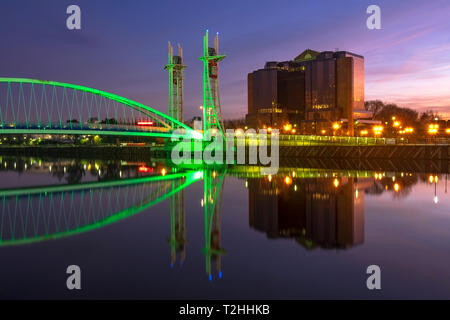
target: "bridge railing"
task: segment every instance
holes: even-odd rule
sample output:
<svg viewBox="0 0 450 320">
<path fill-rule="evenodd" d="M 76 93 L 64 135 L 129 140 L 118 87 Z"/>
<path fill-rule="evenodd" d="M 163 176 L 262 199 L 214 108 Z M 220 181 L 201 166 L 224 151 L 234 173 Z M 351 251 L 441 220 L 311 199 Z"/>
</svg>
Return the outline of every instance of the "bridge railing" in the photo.
<svg viewBox="0 0 450 320">
<path fill-rule="evenodd" d="M 122 131 L 129 131 L 152 132 L 168 132 L 171 130 L 165 127 L 151 126 L 141 126 L 130 124 L 112 124 L 104 123 L 100 124 L 88 123 L 78 123 L 48 124 L 44 125 L 36 122 L 37 123 L 18 123 L 0 124 L 0 128 L 5 130 L 10 129 L 19 129 L 26 130 L 39 129 L 44 131 L 53 129 L 64 130 L 99 130 Z"/>
<path fill-rule="evenodd" d="M 328 136 L 297 135 L 278 135 L 279 143 L 280 146 L 303 146 L 326 145 L 341 145 L 358 146 L 371 145 L 369 146 L 378 145 L 385 145 L 396 141 L 389 140 L 384 138 L 360 137 L 350 137 Z M 258 144 L 259 135 L 251 136 L 245 136 L 243 135 L 236 138 L 239 140 L 246 139 L 246 144 L 251 145 Z M 271 139 L 266 140 L 270 145 Z"/>
<path fill-rule="evenodd" d="M 358 137 L 353 137 L 331 136 L 317 136 L 295 135 L 279 135 L 280 146 L 302 146 L 325 145 L 386 145 L 386 138 Z"/>
</svg>

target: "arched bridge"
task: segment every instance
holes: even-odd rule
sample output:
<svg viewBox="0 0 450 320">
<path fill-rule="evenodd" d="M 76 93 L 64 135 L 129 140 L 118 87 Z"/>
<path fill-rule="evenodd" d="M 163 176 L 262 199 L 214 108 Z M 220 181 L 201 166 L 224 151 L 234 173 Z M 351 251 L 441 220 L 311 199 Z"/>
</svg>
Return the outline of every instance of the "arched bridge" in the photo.
<svg viewBox="0 0 450 320">
<path fill-rule="evenodd" d="M 183 135 L 201 139 L 201 135 L 186 125 L 167 115 L 155 109 L 135 101 L 107 92 L 82 86 L 59 82 L 20 78 L 0 78 L 0 134 L 41 134 L 64 135 L 104 135 L 158 137 L 167 138 L 171 137 L 174 127 L 184 129 Z"/>
</svg>

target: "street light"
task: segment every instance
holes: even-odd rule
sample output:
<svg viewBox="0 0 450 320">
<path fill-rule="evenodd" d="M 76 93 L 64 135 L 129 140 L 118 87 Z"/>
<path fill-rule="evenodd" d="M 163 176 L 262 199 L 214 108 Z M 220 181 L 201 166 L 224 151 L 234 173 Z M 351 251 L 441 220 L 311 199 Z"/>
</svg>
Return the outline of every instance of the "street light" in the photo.
<svg viewBox="0 0 450 320">
<path fill-rule="evenodd" d="M 285 183 L 286 185 L 290 185 L 292 182 L 292 180 L 288 175 L 285 179 Z"/>
<path fill-rule="evenodd" d="M 336 178 L 335 178 L 333 182 L 333 185 L 336 187 L 334 188 L 338 188 L 340 184 L 339 180 Z"/>
<path fill-rule="evenodd" d="M 431 134 L 437 134 L 439 127 L 439 125 L 435 124 L 430 124 L 429 126 L 428 133 Z"/>
<path fill-rule="evenodd" d="M 383 126 L 376 126 L 373 128 L 375 135 L 381 135 L 384 129 Z"/>
</svg>

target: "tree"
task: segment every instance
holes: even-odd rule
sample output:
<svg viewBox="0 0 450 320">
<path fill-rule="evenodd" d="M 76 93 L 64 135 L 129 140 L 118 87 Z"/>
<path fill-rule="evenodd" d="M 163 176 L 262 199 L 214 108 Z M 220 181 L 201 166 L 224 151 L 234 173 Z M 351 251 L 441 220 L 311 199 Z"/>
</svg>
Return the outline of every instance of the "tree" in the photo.
<svg viewBox="0 0 450 320">
<path fill-rule="evenodd" d="M 120 123 L 114 118 L 106 118 L 99 123 L 104 124 L 114 124 L 116 125 Z"/>
<path fill-rule="evenodd" d="M 225 119 L 224 124 L 225 128 L 228 129 L 232 129 L 243 128 L 245 125 L 245 119 L 243 118 L 238 119 L 226 120 Z"/>
<path fill-rule="evenodd" d="M 98 118 L 94 117 L 90 117 L 88 122 L 92 124 L 97 124 L 98 122 Z"/>
<path fill-rule="evenodd" d="M 381 109 L 374 117 L 374 119 L 379 120 L 383 122 L 387 122 L 391 121 L 394 116 L 399 122 L 400 122 L 404 125 L 413 125 L 417 123 L 418 117 L 418 112 L 412 109 L 399 107 L 395 104 L 385 104 Z"/>
<path fill-rule="evenodd" d="M 384 106 L 384 103 L 380 100 L 372 100 L 370 101 L 366 101 L 365 104 L 365 110 L 368 111 L 372 112 L 372 118 L 374 118 Z"/>
<path fill-rule="evenodd" d="M 436 119 L 440 120 L 441 118 L 439 114 L 435 113 L 431 110 L 428 110 L 426 111 L 420 115 L 420 121 L 423 122 L 431 122 L 435 120 Z"/>
</svg>

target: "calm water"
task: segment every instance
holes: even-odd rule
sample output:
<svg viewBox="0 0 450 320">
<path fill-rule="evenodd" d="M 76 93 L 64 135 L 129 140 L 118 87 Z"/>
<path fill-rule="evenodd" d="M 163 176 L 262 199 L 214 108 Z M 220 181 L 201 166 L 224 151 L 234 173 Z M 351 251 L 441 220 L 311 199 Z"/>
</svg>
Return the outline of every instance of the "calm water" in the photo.
<svg viewBox="0 0 450 320">
<path fill-rule="evenodd" d="M 450 298 L 450 197 L 447 192 L 447 176 L 442 174 L 405 172 L 346 171 L 319 169 L 281 168 L 279 175 L 260 178 L 255 168 L 232 168 L 227 171 L 175 170 L 160 161 L 139 162 L 88 160 L 62 160 L 0 157 L 0 299 L 31 298 L 179 298 L 184 299 L 207 298 L 301 299 L 328 298 Z M 82 269 L 82 290 L 75 292 L 66 289 L 66 267 L 75 264 Z M 366 289 L 366 267 L 373 264 L 380 265 L 382 290 L 376 292 Z"/>
</svg>

